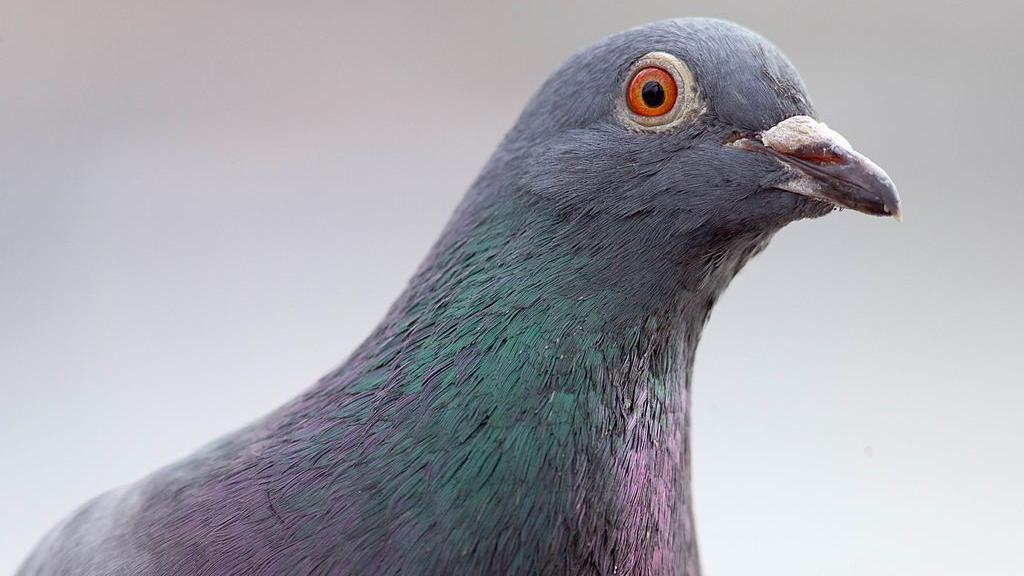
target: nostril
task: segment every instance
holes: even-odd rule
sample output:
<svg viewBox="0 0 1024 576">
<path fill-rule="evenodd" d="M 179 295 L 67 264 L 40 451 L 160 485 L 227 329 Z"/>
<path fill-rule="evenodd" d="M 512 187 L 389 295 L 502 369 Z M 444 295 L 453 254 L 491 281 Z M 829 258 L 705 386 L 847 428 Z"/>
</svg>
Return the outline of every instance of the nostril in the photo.
<svg viewBox="0 0 1024 576">
<path fill-rule="evenodd" d="M 786 152 L 779 152 L 780 154 L 817 164 L 842 164 L 846 163 L 846 156 L 837 147 L 830 143 L 824 142 L 820 143 L 810 143 L 796 148 Z"/>
</svg>

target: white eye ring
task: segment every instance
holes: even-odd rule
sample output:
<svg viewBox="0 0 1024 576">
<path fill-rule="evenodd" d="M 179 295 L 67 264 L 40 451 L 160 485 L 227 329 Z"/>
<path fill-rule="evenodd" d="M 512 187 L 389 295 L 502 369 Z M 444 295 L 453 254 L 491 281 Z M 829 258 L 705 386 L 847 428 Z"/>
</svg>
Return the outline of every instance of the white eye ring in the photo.
<svg viewBox="0 0 1024 576">
<path fill-rule="evenodd" d="M 691 121 L 705 112 L 706 108 L 700 95 L 692 72 L 687 65 L 674 55 L 663 52 L 656 51 L 646 54 L 631 65 L 625 81 L 621 97 L 619 98 L 618 113 L 621 121 L 628 127 L 645 132 L 662 132 Z M 660 68 L 671 75 L 676 84 L 676 95 L 675 102 L 671 109 L 663 114 L 655 116 L 647 116 L 636 113 L 631 108 L 629 101 L 630 86 L 635 76 L 641 71 L 651 67 Z"/>
</svg>

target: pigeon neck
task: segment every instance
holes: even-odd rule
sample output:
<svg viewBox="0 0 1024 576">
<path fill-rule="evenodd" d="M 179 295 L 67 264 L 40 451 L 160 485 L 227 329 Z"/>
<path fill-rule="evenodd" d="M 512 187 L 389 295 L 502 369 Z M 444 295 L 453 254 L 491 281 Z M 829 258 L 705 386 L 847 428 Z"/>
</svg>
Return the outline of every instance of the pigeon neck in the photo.
<svg viewBox="0 0 1024 576">
<path fill-rule="evenodd" d="M 697 565 L 691 508 L 688 435 L 690 378 L 695 347 L 712 304 L 734 271 L 722 270 L 732 259 L 697 247 L 696 238 L 677 238 L 669 244 L 632 251 L 634 258 L 620 259 L 609 247 L 622 240 L 595 233 L 604 227 L 600 221 L 573 222 L 535 207 L 477 214 L 463 208 L 384 322 L 348 364 L 324 383 L 332 394 L 350 398 L 370 390 L 373 400 L 368 418 L 379 423 L 380 432 L 366 432 L 401 470 L 430 470 L 430 475 L 401 485 L 400 489 L 427 492 L 402 502 L 432 502 L 433 525 L 452 532 L 446 542 L 459 542 L 474 567 L 498 573 L 523 567 L 515 562 L 543 562 L 546 570 L 596 564 L 602 573 L 696 574 Z M 387 433 L 388 422 L 402 422 L 401 428 Z"/>
</svg>

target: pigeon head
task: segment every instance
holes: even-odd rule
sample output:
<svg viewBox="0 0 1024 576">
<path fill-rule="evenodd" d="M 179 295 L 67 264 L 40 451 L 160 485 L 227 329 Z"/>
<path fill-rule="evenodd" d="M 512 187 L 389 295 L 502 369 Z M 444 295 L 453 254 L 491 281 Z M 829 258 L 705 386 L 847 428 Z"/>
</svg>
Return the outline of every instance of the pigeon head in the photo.
<svg viewBox="0 0 1024 576">
<path fill-rule="evenodd" d="M 899 202 L 892 181 L 871 161 L 854 151 L 844 138 L 818 121 L 800 76 L 784 55 L 764 38 L 738 25 L 714 19 L 679 19 L 653 23 L 615 35 L 574 55 L 545 81 L 503 143 L 484 176 L 500 171 L 502 180 L 516 183 L 502 194 L 522 194 L 541 210 L 555 206 L 562 218 L 555 236 L 634 259 L 638 253 L 682 243 L 692 249 L 714 252 L 748 249 L 790 221 L 822 215 L 839 206 L 872 214 L 899 216 Z"/>
</svg>

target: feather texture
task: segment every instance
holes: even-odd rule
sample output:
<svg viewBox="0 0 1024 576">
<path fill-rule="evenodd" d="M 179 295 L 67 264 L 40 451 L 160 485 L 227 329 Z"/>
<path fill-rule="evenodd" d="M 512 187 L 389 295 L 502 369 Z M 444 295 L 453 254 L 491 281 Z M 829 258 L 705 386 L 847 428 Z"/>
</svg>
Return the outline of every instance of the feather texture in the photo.
<svg viewBox="0 0 1024 576">
<path fill-rule="evenodd" d="M 721 146 L 735 129 L 763 129 L 792 114 L 813 114 L 795 70 L 769 43 L 743 28 L 717 20 L 662 21 L 612 37 L 574 56 L 544 84 L 476 181 L 440 239 L 382 323 L 347 361 L 296 400 L 192 456 L 88 504 L 52 531 L 23 566 L 20 576 L 64 575 L 575 574 L 697 574 L 699 570 L 691 509 L 688 431 L 692 361 L 703 326 L 719 294 L 747 260 L 764 247 L 773 233 L 789 221 L 829 211 L 822 203 L 766 188 L 783 176 L 775 162 Z M 630 63 L 651 49 L 675 53 L 691 66 L 708 108 L 701 117 L 671 133 L 641 134 L 618 123 L 614 108 Z"/>
</svg>

